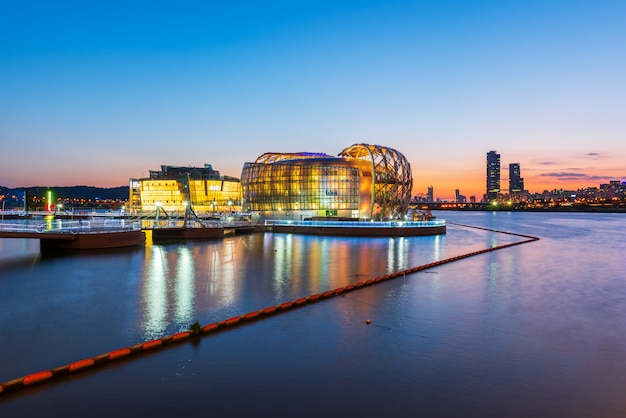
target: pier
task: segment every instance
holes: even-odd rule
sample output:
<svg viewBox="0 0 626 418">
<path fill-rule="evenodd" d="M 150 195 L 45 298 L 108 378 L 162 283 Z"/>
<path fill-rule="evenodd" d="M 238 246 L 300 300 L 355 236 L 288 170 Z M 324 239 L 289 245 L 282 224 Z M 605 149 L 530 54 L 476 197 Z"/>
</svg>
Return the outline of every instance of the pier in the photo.
<svg viewBox="0 0 626 418">
<path fill-rule="evenodd" d="M 268 220 L 262 223 L 228 217 L 221 219 L 206 219 L 169 216 L 159 219 L 156 213 L 148 213 L 137 216 L 121 212 L 71 214 L 69 220 L 67 214 L 49 214 L 44 217 L 39 214 L 10 218 L 0 223 L 0 238 L 16 238 L 39 239 L 41 251 L 104 249 L 127 247 L 144 244 L 149 231 L 152 240 L 155 244 L 177 241 L 213 239 L 219 239 L 225 236 L 244 233 L 267 232 L 369 237 L 384 236 L 393 237 L 446 234 L 446 224 L 444 220 L 415 221 L 289 221 Z"/>
<path fill-rule="evenodd" d="M 40 251 L 102 249 L 126 247 L 138 245 L 142 245 L 145 241 L 145 235 L 141 228 L 141 224 L 137 222 L 127 222 L 123 220 L 102 219 L 76 220 L 31 219 L 18 222 L 0 222 L 0 238 L 40 239 Z"/>
</svg>

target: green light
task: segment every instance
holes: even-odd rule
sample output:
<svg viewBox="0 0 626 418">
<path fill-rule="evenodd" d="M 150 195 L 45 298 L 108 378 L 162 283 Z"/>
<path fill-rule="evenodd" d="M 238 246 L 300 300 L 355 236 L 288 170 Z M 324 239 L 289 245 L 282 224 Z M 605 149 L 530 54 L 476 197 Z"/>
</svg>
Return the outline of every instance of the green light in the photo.
<svg viewBox="0 0 626 418">
<path fill-rule="evenodd" d="M 49 190 L 47 192 L 47 209 L 48 211 L 52 211 L 52 192 L 53 191 Z"/>
</svg>

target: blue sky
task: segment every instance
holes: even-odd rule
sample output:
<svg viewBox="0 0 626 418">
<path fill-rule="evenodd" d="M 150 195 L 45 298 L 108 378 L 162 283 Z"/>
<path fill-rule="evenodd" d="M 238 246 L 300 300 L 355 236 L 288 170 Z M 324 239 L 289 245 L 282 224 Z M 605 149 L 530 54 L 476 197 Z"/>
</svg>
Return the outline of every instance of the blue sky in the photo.
<svg viewBox="0 0 626 418">
<path fill-rule="evenodd" d="M 452 197 L 455 189 L 480 198 L 485 191 L 485 154 L 492 149 L 501 153 L 504 184 L 509 163 L 519 162 L 528 190 L 593 186 L 626 176 L 626 1 L 293 1 L 120 2 L 8 1 L 0 2 L 0 185 L 12 187 L 33 186 L 92 185 L 106 187 L 126 185 L 130 177 L 141 177 L 162 164 L 198 166 L 208 162 L 223 174 L 239 177 L 244 162 L 253 161 L 264 152 L 324 152 L 333 155 L 355 143 L 381 144 L 400 150 L 412 164 L 415 195 L 434 185 L 436 197 Z"/>
</svg>

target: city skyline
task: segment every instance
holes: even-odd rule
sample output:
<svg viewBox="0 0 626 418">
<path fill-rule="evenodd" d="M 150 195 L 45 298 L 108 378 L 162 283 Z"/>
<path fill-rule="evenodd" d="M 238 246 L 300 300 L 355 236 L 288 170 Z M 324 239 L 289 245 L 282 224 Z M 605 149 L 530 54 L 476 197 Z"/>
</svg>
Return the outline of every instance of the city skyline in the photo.
<svg viewBox="0 0 626 418">
<path fill-rule="evenodd" d="M 265 152 L 322 152 L 334 155 L 353 144 L 366 143 L 391 146 L 405 155 L 413 170 L 413 195 L 425 193 L 430 185 L 441 198 L 453 198 L 456 189 L 480 200 L 485 192 L 484 153 L 497 149 L 504 174 L 511 163 L 520 164 L 525 189 L 536 192 L 558 188 L 575 190 L 626 178 L 626 119 L 626 60 L 625 3 L 584 1 L 526 2 L 345 1 L 341 2 L 188 3 L 172 7 L 160 2 L 85 4 L 78 2 L 17 2 L 0 6 L 0 51 L 0 138 L 3 143 L 0 185 L 9 187 L 90 185 L 115 188 L 162 165 L 199 166 L 209 163 L 222 174 L 239 178 L 243 165 Z"/>
</svg>

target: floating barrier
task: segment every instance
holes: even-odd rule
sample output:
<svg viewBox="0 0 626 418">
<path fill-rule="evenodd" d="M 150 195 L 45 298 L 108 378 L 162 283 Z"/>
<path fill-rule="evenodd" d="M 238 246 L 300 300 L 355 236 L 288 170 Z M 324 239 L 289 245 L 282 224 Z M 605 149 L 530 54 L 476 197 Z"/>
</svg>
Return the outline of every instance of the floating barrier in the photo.
<svg viewBox="0 0 626 418">
<path fill-rule="evenodd" d="M 191 335 L 192 334 L 188 331 L 184 331 L 186 332 L 180 332 L 176 334 L 172 335 L 172 341 L 180 341 L 189 338 Z"/>
<path fill-rule="evenodd" d="M 257 320 L 261 315 L 268 316 L 305 305 L 309 303 L 313 303 L 354 290 L 399 277 L 463 259 L 490 252 L 538 240 L 540 238 L 516 233 L 447 222 L 449 224 L 501 233 L 526 238 L 525 240 L 501 245 L 460 255 L 399 271 L 334 289 L 289 301 L 228 319 L 203 326 L 193 331 L 184 331 L 157 339 L 148 341 L 129 347 L 117 349 L 94 357 L 76 361 L 54 369 L 41 371 L 27 375 L 21 378 L 11 380 L 0 384 L 0 395 L 9 391 L 41 383 L 57 376 L 80 372 L 98 365 L 128 357 L 132 355 L 150 351 L 173 343 L 185 341 L 200 333 L 207 334 L 248 321 Z M 368 318 L 366 324 L 372 323 Z"/>
<path fill-rule="evenodd" d="M 52 378 L 53 375 L 51 371 L 47 370 L 48 371 L 42 371 L 30 374 L 26 376 L 22 379 L 22 385 L 27 386 L 45 381 L 51 378 Z"/>
<path fill-rule="evenodd" d="M 132 353 L 131 352 L 130 348 L 122 348 L 113 351 L 108 354 L 108 359 L 110 360 L 114 360 L 128 356 Z"/>
<path fill-rule="evenodd" d="M 95 362 L 93 358 L 88 358 L 90 359 L 85 359 L 74 362 L 69 365 L 69 372 L 72 373 L 87 368 L 94 366 Z"/>
<path fill-rule="evenodd" d="M 219 324 L 217 323 L 212 323 L 207 325 L 206 324 L 203 328 L 202 326 L 202 332 L 205 333 L 209 333 L 215 331 L 219 328 Z"/>
<path fill-rule="evenodd" d="M 263 311 L 264 314 L 271 314 L 273 313 L 278 309 L 274 306 L 266 308 Z"/>
<path fill-rule="evenodd" d="M 162 340 L 152 340 L 144 343 L 141 346 L 144 351 L 150 350 L 161 346 L 162 344 Z"/>
<path fill-rule="evenodd" d="M 228 326 L 234 325 L 240 322 L 241 318 L 239 317 L 233 317 L 229 319 L 228 318 L 225 322 L 225 325 Z"/>
<path fill-rule="evenodd" d="M 254 319 L 258 317 L 259 315 L 259 311 L 254 311 L 245 315 L 245 319 L 248 320 Z"/>
</svg>

